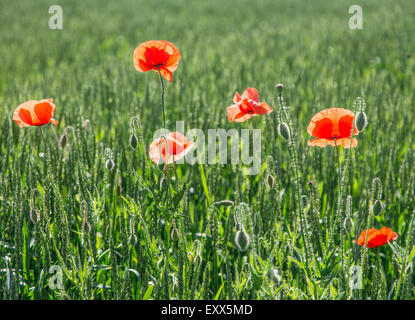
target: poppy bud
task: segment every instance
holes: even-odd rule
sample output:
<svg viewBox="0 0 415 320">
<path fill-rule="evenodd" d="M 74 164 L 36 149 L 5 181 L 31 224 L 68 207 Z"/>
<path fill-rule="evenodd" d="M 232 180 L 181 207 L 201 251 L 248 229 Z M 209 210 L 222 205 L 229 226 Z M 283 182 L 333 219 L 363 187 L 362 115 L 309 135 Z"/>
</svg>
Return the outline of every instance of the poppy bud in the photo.
<svg viewBox="0 0 415 320">
<path fill-rule="evenodd" d="M 175 226 L 171 228 L 170 236 L 171 240 L 175 242 L 178 241 L 179 237 L 179 230 Z"/>
<path fill-rule="evenodd" d="M 275 184 L 275 179 L 272 175 L 268 174 L 265 179 L 265 182 L 268 188 L 273 189 Z"/>
<path fill-rule="evenodd" d="M 220 206 L 226 207 L 234 205 L 234 202 L 230 200 L 221 200 L 223 201 L 216 202 L 213 204 Z"/>
<path fill-rule="evenodd" d="M 112 159 L 108 159 L 105 163 L 105 165 L 106 169 L 110 171 L 111 170 L 113 169 L 115 165 L 113 160 Z"/>
<path fill-rule="evenodd" d="M 129 143 L 131 147 L 131 148 L 135 150 L 137 148 L 138 144 L 138 140 L 136 136 L 134 135 L 136 134 L 132 134 L 129 139 Z"/>
<path fill-rule="evenodd" d="M 59 143 L 59 144 L 62 149 L 66 147 L 64 146 L 66 146 L 68 141 L 68 137 L 66 131 L 66 129 L 60 138 Z"/>
<path fill-rule="evenodd" d="M 39 212 L 36 209 L 32 209 L 30 212 L 30 217 L 31 221 L 35 224 L 40 221 L 40 216 Z"/>
<path fill-rule="evenodd" d="M 378 215 L 382 212 L 383 208 L 383 206 L 380 200 L 376 200 L 373 205 L 373 209 L 374 215 Z"/>
<path fill-rule="evenodd" d="M 343 222 L 343 228 L 347 231 L 351 232 L 353 229 L 354 223 L 352 218 L 348 217 L 346 217 Z"/>
<path fill-rule="evenodd" d="M 281 137 L 286 140 L 289 140 L 290 135 L 288 125 L 285 123 L 280 123 L 278 127 L 278 132 L 280 136 Z"/>
<path fill-rule="evenodd" d="M 279 83 L 274 86 L 277 88 L 277 89 L 279 93 L 280 95 L 282 91 L 284 86 L 282 85 L 284 84 Z"/>
<path fill-rule="evenodd" d="M 243 229 L 242 230 L 238 230 L 235 235 L 235 243 L 237 247 L 240 251 L 244 251 L 248 249 L 249 246 L 251 241 L 249 236 L 247 232 Z"/>
<path fill-rule="evenodd" d="M 157 165 L 160 170 L 163 171 L 164 167 L 165 164 L 163 159 L 161 157 L 158 161 Z"/>
<path fill-rule="evenodd" d="M 357 113 L 356 120 L 356 124 L 355 122 L 356 128 L 360 131 L 364 131 L 368 123 L 366 114 L 362 111 L 361 111 Z"/>
</svg>

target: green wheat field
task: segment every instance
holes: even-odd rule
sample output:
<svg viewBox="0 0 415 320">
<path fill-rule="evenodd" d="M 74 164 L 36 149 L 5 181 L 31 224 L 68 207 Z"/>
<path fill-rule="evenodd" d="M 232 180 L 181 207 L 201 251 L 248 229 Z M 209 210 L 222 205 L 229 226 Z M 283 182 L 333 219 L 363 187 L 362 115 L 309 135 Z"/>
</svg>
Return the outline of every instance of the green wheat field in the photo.
<svg viewBox="0 0 415 320">
<path fill-rule="evenodd" d="M 333 1 L 231 0 L 188 1 L 124 0 L 18 1 L 0 0 L 0 299 L 68 299 L 85 300 L 121 299 L 136 300 L 183 299 L 338 300 L 415 299 L 414 246 L 415 213 L 415 40 L 415 2 L 408 0 Z M 176 132 L 176 121 L 184 121 L 184 131 L 197 127 L 207 134 L 209 129 L 261 129 L 261 167 L 257 175 L 246 175 L 247 164 L 189 164 L 155 165 L 148 156 L 154 132 L 163 127 L 160 78 L 156 72 L 137 73 L 133 61 L 134 48 L 148 40 L 168 40 L 178 48 L 182 56 L 171 82 L 164 80 L 166 127 Z M 358 141 L 356 148 L 310 147 L 307 127 L 315 113 L 333 106 L 367 114 L 367 127 L 355 137 Z M 21 128 L 12 120 L 14 109 L 27 100 L 55 99 L 57 125 Z M 266 101 L 275 111 L 242 123 L 228 122 L 226 108 L 232 105 L 233 95 L 255 86 L 261 102 Z M 386 226 L 398 234 L 397 239 L 374 248 L 355 243 L 362 231 Z M 349 29 L 349 7 L 358 3 L 363 9 L 363 29 Z M 50 5 L 62 6 L 63 29 L 51 30 L 48 25 Z M 290 132 L 288 142 L 278 132 L 281 119 L 286 122 Z M 279 99 L 278 82 L 284 86 Z"/>
</svg>

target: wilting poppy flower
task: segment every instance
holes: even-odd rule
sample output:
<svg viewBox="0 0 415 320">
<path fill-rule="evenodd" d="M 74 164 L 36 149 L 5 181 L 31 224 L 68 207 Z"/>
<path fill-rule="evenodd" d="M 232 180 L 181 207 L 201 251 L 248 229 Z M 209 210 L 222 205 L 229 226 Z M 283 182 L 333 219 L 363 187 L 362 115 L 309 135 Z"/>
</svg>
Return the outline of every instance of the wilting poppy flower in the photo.
<svg viewBox="0 0 415 320">
<path fill-rule="evenodd" d="M 134 51 L 134 65 L 137 71 L 142 72 L 146 72 L 152 70 L 158 72 L 158 68 L 162 76 L 172 82 L 172 72 L 176 70 L 181 56 L 179 50 L 171 43 L 167 41 L 150 40 L 139 45 Z"/>
<path fill-rule="evenodd" d="M 241 97 L 237 91 L 235 94 L 233 100 L 235 104 L 227 108 L 227 116 L 229 121 L 243 122 L 255 116 L 270 113 L 274 110 L 265 102 L 260 103 L 258 94 L 257 89 L 253 88 L 247 88 Z"/>
<path fill-rule="evenodd" d="M 39 101 L 35 100 L 31 100 L 23 103 L 16 108 L 13 114 L 13 119 L 20 127 L 37 126 L 41 126 L 51 122 L 57 127 L 58 121 L 52 118 L 54 114 L 56 106 L 53 102 L 53 99 L 44 99 Z"/>
<path fill-rule="evenodd" d="M 354 135 L 357 135 L 359 132 L 353 124 L 354 116 L 352 111 L 342 108 L 330 108 L 322 111 L 313 116 L 308 126 L 307 131 L 311 136 L 316 138 L 308 141 L 308 146 L 314 146 L 325 147 L 329 145 L 333 146 L 337 145 L 341 145 L 345 148 L 349 148 L 351 140 L 352 125 L 354 128 Z M 358 141 L 354 137 L 351 146 L 356 148 Z"/>
<path fill-rule="evenodd" d="M 373 228 L 369 229 L 369 230 L 367 238 L 367 247 L 372 248 L 383 245 L 389 242 L 390 241 L 394 240 L 398 237 L 397 233 L 392 231 L 392 229 L 385 227 L 381 228 L 383 229 L 378 230 Z M 363 246 L 365 245 L 366 235 L 367 231 L 365 229 L 360 235 L 356 243 Z"/>
<path fill-rule="evenodd" d="M 169 164 L 182 158 L 191 151 L 194 145 L 194 141 L 187 141 L 185 136 L 179 132 L 171 132 L 166 135 L 167 143 L 163 137 L 159 138 L 155 140 L 151 143 L 150 148 L 149 154 L 151 159 L 155 164 L 159 163 L 160 159 L 163 159 L 164 163 Z M 167 145 L 167 150 L 168 155 L 166 155 L 166 143 Z"/>
</svg>

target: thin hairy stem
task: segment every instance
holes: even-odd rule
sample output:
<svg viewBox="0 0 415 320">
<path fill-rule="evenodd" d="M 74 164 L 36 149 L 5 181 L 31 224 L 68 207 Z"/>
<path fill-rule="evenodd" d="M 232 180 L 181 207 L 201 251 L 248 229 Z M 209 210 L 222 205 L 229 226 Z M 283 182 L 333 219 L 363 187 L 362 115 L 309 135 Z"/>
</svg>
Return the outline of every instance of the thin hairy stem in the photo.
<svg viewBox="0 0 415 320">
<path fill-rule="evenodd" d="M 308 265 L 308 243 L 306 233 L 307 231 L 304 226 L 305 222 L 303 209 L 301 195 L 301 188 L 300 184 L 301 182 L 297 154 L 295 148 L 295 144 L 291 122 L 288 117 L 287 113 L 284 107 L 281 93 L 280 91 L 279 96 L 280 109 L 287 125 L 289 130 L 289 144 L 291 151 L 292 159 L 294 166 L 295 175 L 296 181 L 296 191 L 298 207 L 299 214 L 300 218 L 300 222 L 301 234 L 304 244 L 305 248 L 306 262 Z"/>
</svg>

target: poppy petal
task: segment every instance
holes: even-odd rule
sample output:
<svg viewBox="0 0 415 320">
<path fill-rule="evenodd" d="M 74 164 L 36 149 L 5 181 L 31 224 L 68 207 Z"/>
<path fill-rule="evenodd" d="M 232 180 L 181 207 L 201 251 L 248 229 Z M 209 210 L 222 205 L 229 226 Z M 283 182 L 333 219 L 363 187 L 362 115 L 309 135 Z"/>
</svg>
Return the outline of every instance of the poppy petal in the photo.
<svg viewBox="0 0 415 320">
<path fill-rule="evenodd" d="M 34 107 L 34 111 L 41 124 L 45 124 L 49 122 L 52 116 L 53 108 L 49 102 L 43 102 L 36 104 Z"/>
<path fill-rule="evenodd" d="M 173 81 L 173 79 L 172 72 L 165 68 L 161 68 L 160 71 L 160 72 L 163 77 L 171 82 Z M 158 70 L 155 71 L 158 72 Z"/>
<path fill-rule="evenodd" d="M 35 100 L 30 100 L 19 105 L 16 109 L 13 114 L 13 120 L 20 126 L 18 127 L 37 126 L 44 125 L 50 122 L 57 106 L 53 103 L 53 99 L 44 99 L 39 101 Z M 57 120 L 53 119 L 53 122 L 56 126 Z"/>
<path fill-rule="evenodd" d="M 30 110 L 23 108 L 21 108 L 18 112 L 18 116 L 21 120 L 24 123 L 28 126 L 33 125 L 32 115 Z"/>
<path fill-rule="evenodd" d="M 236 92 L 233 98 L 233 101 L 235 104 L 239 102 L 240 100 L 241 102 L 241 97 L 239 93 L 237 92 Z"/>
<path fill-rule="evenodd" d="M 150 40 L 141 44 L 134 50 L 133 59 L 136 70 L 140 72 L 146 72 L 150 70 L 158 71 L 159 67 L 161 75 L 171 82 L 172 80 L 172 72 L 176 70 L 180 59 L 181 59 L 181 55 L 178 49 L 170 42 L 163 40 L 160 41 L 156 40 Z"/>
<path fill-rule="evenodd" d="M 241 98 L 244 99 L 251 99 L 257 102 L 259 101 L 259 96 L 256 88 L 247 88 L 244 93 L 243 93 Z"/>
<path fill-rule="evenodd" d="M 191 151 L 195 143 L 191 141 L 187 141 L 185 136 L 179 132 L 172 132 L 166 135 L 167 143 L 167 155 L 165 149 L 166 143 L 164 138 L 159 138 L 155 140 L 151 143 L 149 152 L 150 158 L 153 162 L 157 164 L 162 158 L 165 163 L 170 164 L 182 158 Z"/>
<path fill-rule="evenodd" d="M 368 230 L 368 235 L 366 230 L 363 231 L 360 235 L 358 239 L 358 240 L 354 242 L 358 244 L 363 246 L 366 244 L 368 248 L 373 248 L 384 245 L 389 242 L 396 239 L 398 237 L 397 233 L 392 231 L 390 228 L 384 227 L 383 228 L 379 230 L 372 228 Z M 367 235 L 367 244 L 366 241 L 366 233 Z"/>
</svg>

